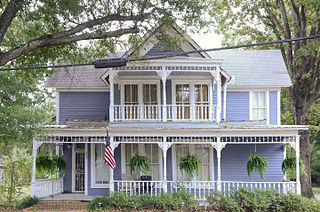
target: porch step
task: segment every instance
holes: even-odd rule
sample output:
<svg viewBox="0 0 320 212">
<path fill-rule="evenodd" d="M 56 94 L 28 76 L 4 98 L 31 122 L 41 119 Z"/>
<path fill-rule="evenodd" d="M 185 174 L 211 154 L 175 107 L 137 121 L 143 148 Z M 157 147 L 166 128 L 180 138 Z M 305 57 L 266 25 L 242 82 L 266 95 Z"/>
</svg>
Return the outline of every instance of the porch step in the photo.
<svg viewBox="0 0 320 212">
<path fill-rule="evenodd" d="M 86 206 L 88 203 L 88 201 L 41 201 L 37 204 L 32 206 L 32 207 L 24 209 L 23 211 L 27 212 L 32 211 L 86 211 Z"/>
</svg>

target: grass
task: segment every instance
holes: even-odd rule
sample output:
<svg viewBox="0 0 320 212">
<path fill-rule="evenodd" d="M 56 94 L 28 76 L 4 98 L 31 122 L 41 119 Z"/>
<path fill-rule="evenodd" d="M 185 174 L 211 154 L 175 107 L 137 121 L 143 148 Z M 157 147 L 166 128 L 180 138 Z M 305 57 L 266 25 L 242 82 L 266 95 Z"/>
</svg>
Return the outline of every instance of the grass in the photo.
<svg viewBox="0 0 320 212">
<path fill-rule="evenodd" d="M 320 186 L 314 186 L 313 188 L 312 186 L 313 193 L 316 195 L 320 195 Z"/>
</svg>

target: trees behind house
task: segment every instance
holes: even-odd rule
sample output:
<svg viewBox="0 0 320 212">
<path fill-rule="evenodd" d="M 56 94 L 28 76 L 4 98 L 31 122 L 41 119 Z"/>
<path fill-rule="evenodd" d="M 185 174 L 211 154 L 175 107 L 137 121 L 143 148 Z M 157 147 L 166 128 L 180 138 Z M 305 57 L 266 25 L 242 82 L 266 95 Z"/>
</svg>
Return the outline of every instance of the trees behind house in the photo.
<svg viewBox="0 0 320 212">
<path fill-rule="evenodd" d="M 169 1 L 147 0 L 91 0 L 87 1 L 83 0 L 5 0 L 0 2 L 0 66 L 4 67 L 27 66 L 34 66 L 38 64 L 45 64 L 62 61 L 77 62 L 85 63 L 95 59 L 102 58 L 113 52 L 118 45 L 125 47 L 135 44 L 143 34 L 156 25 L 162 23 L 170 24 L 176 22 L 182 26 L 198 29 L 206 24 L 203 17 L 208 5 L 207 1 L 197 1 L 173 0 Z M 20 145 L 29 144 L 34 134 L 38 133 L 38 127 L 43 122 L 49 123 L 48 112 L 55 112 L 43 104 L 50 94 L 39 85 L 43 84 L 45 77 L 53 70 L 34 70 L 28 71 L 0 72 L 0 162 L 2 156 L 14 142 Z M 84 40 L 90 42 L 85 45 L 76 42 Z"/>
<path fill-rule="evenodd" d="M 235 0 L 230 1 L 220 0 L 213 3 L 211 15 L 216 17 L 216 28 L 218 32 L 227 34 L 224 44 L 233 44 L 257 42 L 263 42 L 278 39 L 278 40 L 315 35 L 320 34 L 320 0 L 303 1 L 297 0 L 269 0 L 257 1 L 251 0 L 247 1 Z M 293 115 L 294 123 L 298 125 L 302 125 L 309 124 L 308 114 L 314 101 L 320 97 L 320 73 L 319 40 L 306 40 L 288 44 L 281 44 L 277 47 L 280 49 L 294 86 L 289 88 L 289 95 L 291 99 L 291 110 Z M 310 157 L 309 132 L 301 132 L 300 144 L 300 155 L 305 164 L 308 175 L 301 175 L 302 194 L 308 197 L 312 197 L 312 191 L 310 173 Z M 275 46 L 269 47 L 274 48 Z"/>
</svg>

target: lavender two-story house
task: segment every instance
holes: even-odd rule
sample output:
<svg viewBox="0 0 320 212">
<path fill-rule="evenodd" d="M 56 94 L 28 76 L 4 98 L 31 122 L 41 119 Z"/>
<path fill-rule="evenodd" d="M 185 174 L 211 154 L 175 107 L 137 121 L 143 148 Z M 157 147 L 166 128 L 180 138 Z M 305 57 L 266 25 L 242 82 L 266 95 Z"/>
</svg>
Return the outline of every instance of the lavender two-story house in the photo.
<svg viewBox="0 0 320 212">
<path fill-rule="evenodd" d="M 34 139 L 33 152 L 34 159 L 31 195 L 42 197 L 63 192 L 82 193 L 86 195 L 106 195 L 111 191 L 122 191 L 130 195 L 148 192 L 153 195 L 165 192 L 176 192 L 182 185 L 197 198 L 216 191 L 227 192 L 241 187 L 267 189 L 276 189 L 280 192 L 300 192 L 299 169 L 297 168 L 297 181 L 287 181 L 281 170 L 281 164 L 285 157 L 287 143 L 296 149 L 297 161 L 299 157 L 299 130 L 306 130 L 305 126 L 285 126 L 280 124 L 280 88 L 292 86 L 280 50 L 235 50 L 211 52 L 196 52 L 201 49 L 197 43 L 174 27 L 165 27 L 168 36 L 180 36 L 183 41 L 175 48 L 163 48 L 151 33 L 137 48 L 116 56 L 124 57 L 139 56 L 151 57 L 195 50 L 194 53 L 169 58 L 135 62 L 128 62 L 125 67 L 98 69 L 91 66 L 60 68 L 46 81 L 46 86 L 56 90 L 56 119 L 57 125 L 47 126 L 47 136 L 40 136 Z M 67 164 L 67 171 L 64 177 L 56 179 L 36 179 L 36 158 L 38 147 L 46 143 L 56 144 L 58 154 L 62 154 Z M 151 167 L 151 181 L 141 181 L 130 174 L 129 164 L 131 157 L 136 153 L 147 156 Z M 250 153 L 257 153 L 266 157 L 268 162 L 268 170 L 263 180 L 258 176 L 248 177 L 246 166 Z M 179 168 L 179 158 L 188 154 L 197 154 L 201 161 L 200 174 L 193 178 L 183 175 Z M 110 143 L 113 149 L 117 167 L 113 170 L 104 164 L 104 154 L 107 130 L 110 137 Z"/>
</svg>

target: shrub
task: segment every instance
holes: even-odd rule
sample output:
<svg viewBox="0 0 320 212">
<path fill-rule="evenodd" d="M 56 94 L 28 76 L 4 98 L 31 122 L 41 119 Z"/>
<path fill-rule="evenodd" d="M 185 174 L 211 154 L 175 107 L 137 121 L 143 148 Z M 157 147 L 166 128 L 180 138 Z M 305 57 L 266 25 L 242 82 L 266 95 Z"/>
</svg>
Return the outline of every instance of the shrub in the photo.
<svg viewBox="0 0 320 212">
<path fill-rule="evenodd" d="M 126 196 L 126 194 L 121 192 L 112 192 L 111 196 L 107 196 L 99 198 L 93 200 L 87 205 L 87 209 L 90 210 L 116 209 L 121 209 L 119 210 L 126 209 L 128 210 L 133 209 L 140 209 L 138 210 L 148 209 L 150 210 L 155 209 L 164 211 L 179 210 L 187 209 L 190 205 L 195 203 L 196 201 L 192 199 L 191 195 L 187 191 L 183 190 L 172 194 L 167 193 L 163 193 L 158 196 L 152 196 L 148 194 L 137 195 L 131 196 Z"/>
<path fill-rule="evenodd" d="M 33 197 L 29 196 L 25 198 L 24 198 L 20 201 L 17 203 L 17 208 L 19 209 L 28 208 L 26 207 L 31 207 L 33 205 L 37 204 L 39 201 L 37 197 Z"/>
<path fill-rule="evenodd" d="M 273 211 L 282 212 L 280 211 L 287 212 L 302 211 L 307 212 L 316 211 L 320 211 L 320 206 L 319 202 L 309 199 L 302 197 L 299 195 L 290 193 L 286 195 L 287 194 L 280 194 L 274 190 L 267 190 L 267 191 L 256 189 L 257 190 L 244 189 L 242 188 L 238 190 L 233 192 L 228 196 L 222 193 L 215 193 L 214 195 L 207 198 L 208 202 L 212 205 L 215 205 L 223 211 L 233 212 L 234 211 L 238 212 L 242 211 L 265 212 Z"/>
</svg>

